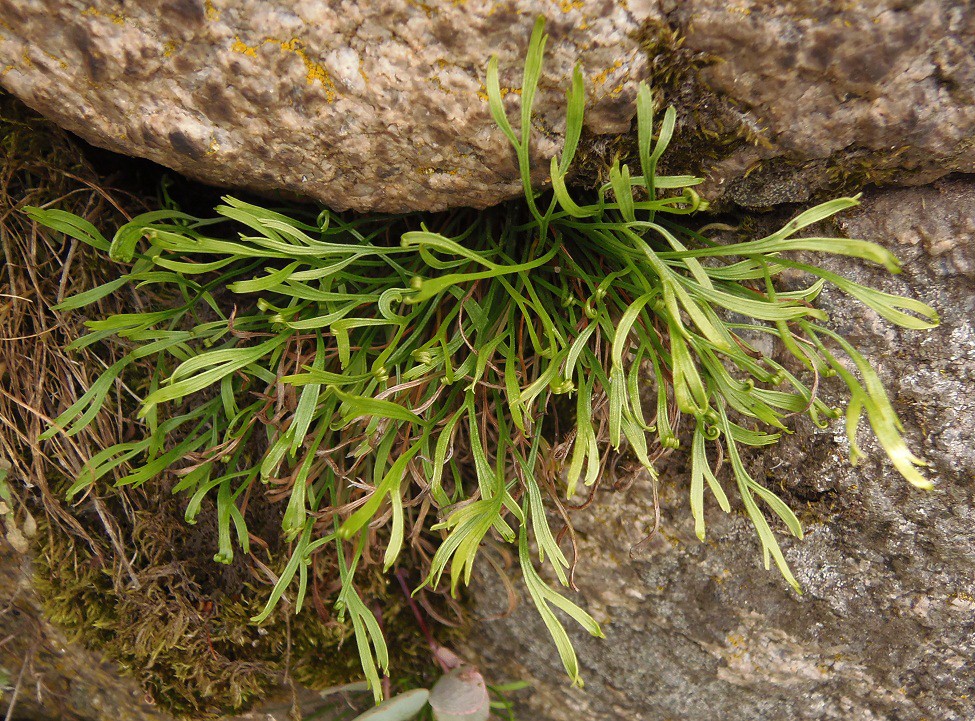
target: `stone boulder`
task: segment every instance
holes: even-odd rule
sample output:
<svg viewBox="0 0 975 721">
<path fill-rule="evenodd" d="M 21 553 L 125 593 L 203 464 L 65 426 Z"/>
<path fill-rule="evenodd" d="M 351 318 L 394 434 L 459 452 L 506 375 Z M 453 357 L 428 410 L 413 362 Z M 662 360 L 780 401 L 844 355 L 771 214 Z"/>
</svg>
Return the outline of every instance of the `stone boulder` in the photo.
<svg viewBox="0 0 975 721">
<path fill-rule="evenodd" d="M 147 158 L 212 184 L 315 199 L 335 209 L 398 211 L 487 206 L 521 193 L 513 154 L 488 113 L 484 83 L 486 59 L 497 53 L 508 110 L 517 111 L 523 53 L 536 15 L 547 15 L 550 38 L 537 106 L 536 160 L 545 161 L 559 150 L 564 128 L 564 91 L 575 60 L 582 62 L 589 96 L 583 172 L 591 182 L 614 154 L 624 152 L 639 80 L 649 79 L 680 112 L 678 151 L 670 163 L 675 170 L 701 172 L 709 179 L 706 195 L 758 206 L 805 199 L 824 188 L 853 187 L 867 182 L 926 183 L 950 171 L 975 171 L 975 7 L 947 0 L 869 0 L 858 3 L 794 0 L 771 4 L 744 0 L 582 0 L 575 2 L 466 0 L 455 2 L 379 1 L 183 0 L 161 2 L 0 0 L 0 84 L 33 107 L 97 145 Z M 543 185 L 547 163 L 538 162 L 536 180 Z"/>
<path fill-rule="evenodd" d="M 523 602 L 513 614 L 483 622 L 472 632 L 490 678 L 530 680 L 534 687 L 524 694 L 519 717 L 550 721 L 575 719 L 653 721 L 737 721 L 741 719 L 816 721 L 967 721 L 975 715 L 975 368 L 975 179 L 936 182 L 932 187 L 869 192 L 859 210 L 843 215 L 840 232 L 885 242 L 904 262 L 904 274 L 894 277 L 851 260 L 830 261 L 830 268 L 859 281 L 926 300 L 942 314 L 942 325 L 929 333 L 897 329 L 837 292 L 824 294 L 818 304 L 829 312 L 836 327 L 862 349 L 878 369 L 914 447 L 932 464 L 925 472 L 937 484 L 934 491 L 915 490 L 893 470 L 864 427 L 859 438 L 871 457 L 856 468 L 849 466 L 842 423 L 821 432 L 804 423 L 778 445 L 749 458 L 750 470 L 794 507 L 807 530 L 804 541 L 780 539 L 803 594 L 794 593 L 775 570 L 765 572 L 755 531 L 739 505 L 728 517 L 711 503 L 707 510 L 707 543 L 697 541 L 688 503 L 689 478 L 678 452 L 661 478 L 662 531 L 649 543 L 641 543 L 653 521 L 652 494 L 645 484 L 620 493 L 601 492 L 593 506 L 572 516 L 579 536 L 578 601 L 600 620 L 607 639 L 595 639 L 566 622 L 581 660 L 585 689 L 571 690 L 551 640 L 530 602 Z M 508 594 L 495 576 L 487 575 L 475 595 L 484 615 L 503 612 Z"/>
<path fill-rule="evenodd" d="M 502 91 L 516 107 L 524 54 L 536 15 L 548 13 L 548 59 L 538 103 L 539 158 L 555 154 L 564 125 L 564 88 L 574 63 L 580 59 L 591 78 L 589 128 L 594 135 L 623 133 L 630 127 L 637 82 L 646 68 L 638 37 L 644 14 L 604 0 L 555 4 L 526 0 L 504 3 L 479 1 L 428 4 L 411 0 L 353 1 L 184 0 L 125 3 L 114 0 L 87 2 L 0 0 L 0 69 L 3 85 L 37 110 L 97 145 L 148 158 L 211 184 L 314 198 L 335 209 L 399 211 L 467 206 L 485 207 L 518 194 L 521 186 L 513 153 L 489 114 L 484 82 L 487 60 L 496 52 L 500 58 Z"/>
<path fill-rule="evenodd" d="M 803 201 L 820 192 L 855 191 L 868 184 L 921 184 L 955 171 L 975 172 L 975 4 L 948 0 L 865 0 L 854 3 L 823 0 L 792 0 L 774 3 L 712 0 L 664 1 L 660 4 L 671 9 L 651 46 L 653 75 L 681 113 L 687 165 L 704 173 L 710 181 L 703 193 L 753 207 Z M 705 156 L 694 168 L 694 154 Z"/>
</svg>

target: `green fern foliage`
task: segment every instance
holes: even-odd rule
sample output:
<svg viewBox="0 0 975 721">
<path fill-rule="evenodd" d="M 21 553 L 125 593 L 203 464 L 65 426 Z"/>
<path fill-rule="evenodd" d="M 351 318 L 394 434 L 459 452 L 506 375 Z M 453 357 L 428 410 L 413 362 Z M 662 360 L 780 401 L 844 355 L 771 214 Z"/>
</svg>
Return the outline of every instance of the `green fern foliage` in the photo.
<svg viewBox="0 0 975 721">
<path fill-rule="evenodd" d="M 675 129 L 674 109 L 656 119 L 651 89 L 641 85 L 637 100 L 639 168 L 615 163 L 604 186 L 591 193 L 573 193 L 569 176 L 583 126 L 585 87 L 577 67 L 567 94 L 565 147 L 550 163 L 551 191 L 539 193 L 531 184 L 532 102 L 541 73 L 546 37 L 540 20 L 533 31 L 524 71 L 520 116 L 513 125 L 502 102 L 496 57 L 486 69 L 490 112 L 517 155 L 526 199 L 481 213 L 461 211 L 433 217 L 348 218 L 326 211 L 313 218 L 285 214 L 229 198 L 206 220 L 169 207 L 137 217 L 109 239 L 79 218 L 53 209 L 29 209 L 33 218 L 129 265 L 119 279 L 65 301 L 62 310 L 82 310 L 110 293 L 139 292 L 147 309 L 88 321 L 89 333 L 74 344 L 118 343 L 130 350 L 58 417 L 48 433 L 76 434 L 101 412 L 114 386 L 137 397 L 145 433 L 97 453 L 70 491 L 73 496 L 105 480 L 132 487 L 171 473 L 187 500 L 186 521 L 193 524 L 205 496 L 215 499 L 221 533 L 215 561 L 226 563 L 250 546 L 243 498 L 262 489 L 285 504 L 282 531 L 293 552 L 256 623 L 266 618 L 286 593 L 300 609 L 314 577 L 310 569 L 315 554 L 336 555 L 342 578 L 335 606 L 352 621 L 366 677 L 377 695 L 389 657 L 379 623 L 357 589 L 356 572 L 367 562 L 393 569 L 407 553 L 423 571 L 422 587 L 456 590 L 470 578 L 486 544 L 512 544 L 532 600 L 550 631 L 571 681 L 581 684 L 578 662 L 562 620 L 567 616 L 597 637 L 596 621 L 565 595 L 572 563 L 552 521 L 565 516 L 564 502 L 598 481 L 610 457 L 625 450 L 655 479 L 654 461 L 665 450 L 686 448 L 692 462 L 688 493 L 698 535 L 704 539 L 707 503 L 730 512 L 734 496 L 754 524 L 764 556 L 798 589 L 774 534 L 776 526 L 801 538 L 801 523 L 779 497 L 748 474 L 740 449 L 775 444 L 791 416 L 806 415 L 821 426 L 843 414 L 817 398 L 818 379 L 836 375 L 849 390 L 846 428 L 855 462 L 857 429 L 863 414 L 898 471 L 915 486 L 927 488 L 890 401 L 869 361 L 833 329 L 813 302 L 827 283 L 854 297 L 894 324 L 919 330 L 937 325 L 936 313 L 921 302 L 876 291 L 791 256 L 796 251 L 851 256 L 899 272 L 897 258 L 872 241 L 805 235 L 802 231 L 858 203 L 845 197 L 808 209 L 769 237 L 725 245 L 679 222 L 705 207 L 693 177 L 658 175 L 657 167 Z M 757 337 L 770 336 L 793 362 L 777 361 L 757 348 Z M 775 282 L 785 272 L 806 278 L 809 285 L 785 292 Z M 150 370 L 140 385 L 130 379 L 134 367 Z M 730 480 L 723 480 L 718 458 L 727 459 Z M 554 586 L 535 568 L 547 564 Z"/>
</svg>

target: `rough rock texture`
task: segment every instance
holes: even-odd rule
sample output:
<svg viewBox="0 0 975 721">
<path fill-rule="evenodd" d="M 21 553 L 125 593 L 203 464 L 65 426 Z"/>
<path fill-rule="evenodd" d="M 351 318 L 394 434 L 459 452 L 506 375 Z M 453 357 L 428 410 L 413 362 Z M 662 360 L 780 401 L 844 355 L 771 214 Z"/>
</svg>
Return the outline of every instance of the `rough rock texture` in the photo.
<svg viewBox="0 0 975 721">
<path fill-rule="evenodd" d="M 500 56 L 502 90 L 516 108 L 524 53 L 535 17 L 542 11 L 549 17 L 548 61 L 538 102 L 539 153 L 546 158 L 554 154 L 564 123 L 564 90 L 574 62 L 581 58 L 590 80 L 591 111 L 587 123 L 592 134 L 622 133 L 630 126 L 637 81 L 645 66 L 636 35 L 644 13 L 607 0 L 426 3 L 408 0 L 346 2 L 241 0 L 118 1 L 0 0 L 0 71 L 3 85 L 30 105 L 99 146 L 146 157 L 210 183 L 314 197 L 334 208 L 401 210 L 490 205 L 521 192 L 512 151 L 489 115 L 484 80 L 487 59 L 496 52 Z"/>
<path fill-rule="evenodd" d="M 661 5 L 672 8 L 666 21 L 686 39 L 679 51 L 665 42 L 657 42 L 656 76 L 683 55 L 686 64 L 697 68 L 693 82 L 676 83 L 671 99 L 684 114 L 685 131 L 715 144 L 715 158 L 703 165 L 710 182 L 706 193 L 714 197 L 725 190 L 734 202 L 757 206 L 805 200 L 810 194 L 833 183 L 857 189 L 866 182 L 925 183 L 952 171 L 973 172 L 975 161 L 975 3 L 946 0 L 866 0 L 859 2 L 804 0 L 771 3 L 752 0 L 665 0 Z M 722 144 L 731 153 L 723 158 Z"/>
<path fill-rule="evenodd" d="M 680 111 L 678 171 L 697 170 L 708 176 L 707 195 L 759 206 L 804 199 L 826 186 L 856 186 L 865 181 L 926 183 L 950 171 L 975 171 L 975 5 L 951 0 L 867 0 L 862 2 L 723 0 L 533 0 L 379 1 L 186 0 L 125 3 L 120 0 L 0 0 L 0 83 L 36 109 L 97 145 L 148 158 L 213 184 L 315 198 L 336 209 L 395 211 L 489 205 L 520 193 L 513 154 L 489 115 L 483 83 L 487 57 L 499 54 L 508 109 L 517 110 L 523 55 L 535 15 L 546 14 L 551 37 L 537 106 L 536 159 L 545 161 L 560 149 L 565 89 L 573 62 L 582 61 L 589 98 L 584 155 L 595 156 L 590 172 L 620 147 L 610 140 L 630 129 L 637 81 L 648 77 Z M 547 163 L 538 162 L 537 182 L 544 182 Z"/>
<path fill-rule="evenodd" d="M 688 475 L 676 453 L 662 482 L 662 531 L 651 543 L 636 547 L 652 519 L 649 488 L 637 486 L 624 493 L 601 492 L 594 507 L 575 515 L 582 556 L 577 572 L 581 600 L 603 624 L 606 640 L 592 639 L 568 625 L 582 662 L 585 690 L 571 690 L 546 632 L 530 603 L 523 603 L 511 617 L 481 623 L 474 637 L 492 679 L 524 678 L 535 683 L 523 696 L 522 717 L 550 721 L 567 719 L 719 721 L 755 720 L 967 721 L 975 715 L 975 391 L 975 179 L 942 181 L 930 187 L 868 193 L 861 210 L 846 214 L 841 227 L 851 236 L 885 241 L 906 263 L 900 278 L 841 259 L 830 266 L 852 277 L 927 300 L 941 312 L 944 324 L 929 333 L 897 330 L 833 291 L 821 299 L 839 329 L 862 347 L 877 365 L 914 444 L 932 464 L 927 471 L 938 487 L 930 493 L 913 489 L 884 461 L 868 430 L 860 434 L 872 457 L 857 469 L 849 467 L 841 427 L 817 433 L 807 424 L 777 447 L 749 459 L 753 472 L 797 508 L 808 533 L 804 541 L 783 541 L 783 548 L 805 594 L 795 595 L 775 571 L 765 572 L 754 531 L 739 505 L 730 517 L 709 503 L 707 544 L 697 542 L 688 505 Z M 497 611 L 506 592 L 488 577 L 476 595 L 485 612 Z"/>
</svg>

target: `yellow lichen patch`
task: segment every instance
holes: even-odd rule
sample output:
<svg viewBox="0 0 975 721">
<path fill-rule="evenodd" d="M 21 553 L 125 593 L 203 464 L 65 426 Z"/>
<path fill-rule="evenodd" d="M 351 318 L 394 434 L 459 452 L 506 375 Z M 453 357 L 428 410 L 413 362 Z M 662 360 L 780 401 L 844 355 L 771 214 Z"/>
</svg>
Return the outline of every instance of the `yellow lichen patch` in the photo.
<svg viewBox="0 0 975 721">
<path fill-rule="evenodd" d="M 46 50 L 43 50 L 44 54 L 51 60 L 55 61 L 61 69 L 67 69 L 68 65 L 67 62 Z"/>
<path fill-rule="evenodd" d="M 324 66 L 310 58 L 304 48 L 300 40 L 295 37 L 279 43 L 282 50 L 295 54 L 301 59 L 307 71 L 306 82 L 310 85 L 319 82 L 325 90 L 326 100 L 330 102 L 334 101 L 337 95 L 334 83 Z"/>
<path fill-rule="evenodd" d="M 125 25 L 125 16 L 119 13 L 105 13 L 92 6 L 90 6 L 81 14 L 92 17 L 101 17 L 110 19 L 114 23 L 118 25 Z"/>
<path fill-rule="evenodd" d="M 621 67 L 622 67 L 622 61 L 617 60 L 612 66 L 592 76 L 591 81 L 593 85 L 599 86 L 604 85 L 610 74 Z"/>
<path fill-rule="evenodd" d="M 438 89 L 445 93 L 450 93 L 450 90 L 444 86 L 439 76 L 434 75 L 428 77 L 427 80 L 437 86 Z"/>
<path fill-rule="evenodd" d="M 500 87 L 500 96 L 503 98 L 512 93 L 519 95 L 521 95 L 521 88 Z M 482 83 L 477 93 L 478 97 L 484 102 L 488 102 L 489 98 L 486 86 Z"/>
<path fill-rule="evenodd" d="M 430 18 L 437 14 L 437 8 L 419 0 L 407 0 L 408 4 L 411 6 L 422 10 L 427 18 Z"/>
<path fill-rule="evenodd" d="M 726 639 L 728 644 L 732 646 L 739 647 L 746 645 L 745 638 L 741 634 L 737 634 L 733 633 L 728 635 Z"/>
<path fill-rule="evenodd" d="M 249 56 L 250 57 L 257 57 L 257 46 L 252 46 L 248 45 L 241 40 L 239 36 L 235 36 L 233 43 L 231 45 L 231 50 L 234 52 Z"/>
<path fill-rule="evenodd" d="M 277 45 L 282 51 L 293 54 L 300 58 L 306 69 L 306 81 L 309 85 L 319 82 L 325 90 L 326 100 L 331 103 L 337 96 L 336 87 L 331 77 L 323 65 L 315 61 L 309 56 L 300 39 L 294 37 L 284 41 L 271 37 L 265 37 L 256 45 L 249 45 L 236 35 L 231 46 L 232 51 L 251 57 L 257 57 L 257 51 L 260 46 L 270 44 Z M 360 67 L 360 73 L 365 81 L 369 79 Z"/>
<path fill-rule="evenodd" d="M 205 10 L 205 14 L 207 19 L 213 21 L 219 19 L 220 13 L 215 6 L 212 0 L 205 0 L 204 6 Z"/>
<path fill-rule="evenodd" d="M 558 3 L 560 8 L 563 13 L 567 13 L 571 11 L 576 9 L 580 9 L 584 6 L 584 2 L 581 0 L 575 0 L 571 1 L 567 0 L 563 0 Z"/>
<path fill-rule="evenodd" d="M 335 96 L 333 83 L 322 65 L 310 61 L 306 61 L 307 75 L 307 83 L 312 84 L 316 81 L 320 82 L 326 89 L 326 96 L 329 101 L 334 100 Z"/>
<path fill-rule="evenodd" d="M 177 48 L 177 43 L 173 40 L 166 42 L 163 46 L 163 56 L 168 58 L 172 56 Z"/>
<path fill-rule="evenodd" d="M 444 169 L 433 167 L 418 167 L 417 172 L 421 174 L 428 175 L 440 174 L 445 175 L 457 175 L 459 171 L 456 169 Z"/>
<path fill-rule="evenodd" d="M 206 156 L 212 156 L 216 154 L 220 149 L 220 145 L 215 138 L 211 138 L 207 151 L 205 153 Z"/>
</svg>

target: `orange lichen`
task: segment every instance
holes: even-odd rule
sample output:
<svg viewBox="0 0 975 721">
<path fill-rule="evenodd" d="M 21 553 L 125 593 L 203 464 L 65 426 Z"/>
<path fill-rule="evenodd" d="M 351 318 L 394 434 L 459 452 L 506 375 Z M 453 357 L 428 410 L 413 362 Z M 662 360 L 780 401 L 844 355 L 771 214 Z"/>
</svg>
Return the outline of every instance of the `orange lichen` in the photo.
<svg viewBox="0 0 975 721">
<path fill-rule="evenodd" d="M 599 86 L 605 84 L 606 81 L 611 73 L 622 67 L 622 61 L 617 60 L 612 66 L 592 76 L 591 81 L 594 85 Z"/>
<path fill-rule="evenodd" d="M 259 47 L 263 45 L 276 45 L 284 52 L 293 54 L 301 60 L 306 70 L 306 82 L 311 85 L 318 81 L 324 89 L 327 102 L 333 102 L 337 96 L 336 87 L 331 77 L 323 65 L 312 59 L 305 49 L 301 40 L 295 37 L 283 41 L 272 37 L 265 37 L 257 45 L 249 45 L 239 36 L 235 36 L 231 46 L 231 51 L 251 57 L 256 58 Z M 360 73 L 365 81 L 369 79 L 360 69 Z"/>
<path fill-rule="evenodd" d="M 241 40 L 239 36 L 236 36 L 231 46 L 231 51 L 252 57 L 257 57 L 257 46 L 252 46 L 248 45 Z"/>
<path fill-rule="evenodd" d="M 434 7 L 420 0 L 407 0 L 408 4 L 411 6 L 422 10 L 428 19 L 437 14 L 437 9 Z"/>
<path fill-rule="evenodd" d="M 433 167 L 417 167 L 417 172 L 421 174 L 428 175 L 440 174 L 445 175 L 457 175 L 459 171 L 456 169 L 444 169 Z"/>
<path fill-rule="evenodd" d="M 301 59 L 306 69 L 306 82 L 310 85 L 319 82 L 324 88 L 327 101 L 332 102 L 337 96 L 334 82 L 322 64 L 313 60 L 307 54 L 301 41 L 295 37 L 279 43 L 282 50 L 295 54 Z"/>
<path fill-rule="evenodd" d="M 125 16 L 119 13 L 105 13 L 92 6 L 90 6 L 81 13 L 84 15 L 95 17 L 101 17 L 110 19 L 114 23 L 118 25 L 125 25 Z"/>
<path fill-rule="evenodd" d="M 500 96 L 503 98 L 512 93 L 519 95 L 521 95 L 521 88 L 500 87 Z M 476 95 L 484 102 L 488 102 L 489 98 L 486 86 L 482 83 Z"/>
</svg>

